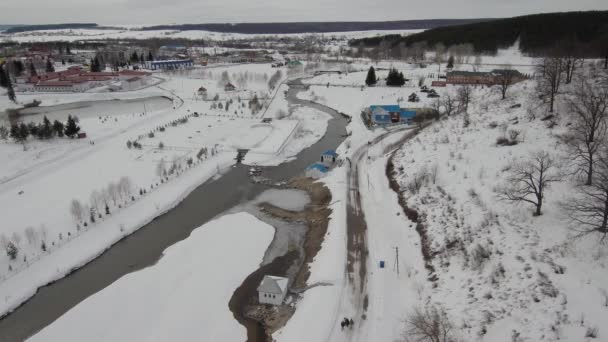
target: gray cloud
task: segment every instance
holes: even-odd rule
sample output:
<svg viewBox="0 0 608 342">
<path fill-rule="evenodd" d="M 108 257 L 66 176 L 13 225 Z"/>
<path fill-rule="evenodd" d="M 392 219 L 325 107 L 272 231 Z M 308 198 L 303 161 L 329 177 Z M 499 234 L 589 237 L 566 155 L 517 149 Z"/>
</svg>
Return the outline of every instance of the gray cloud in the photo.
<svg viewBox="0 0 608 342">
<path fill-rule="evenodd" d="M 95 22 L 101 24 L 150 24 L 228 22 L 255 22 L 328 21 L 350 21 L 354 20 L 369 21 L 444 18 L 505 17 L 532 13 L 581 10 L 608 10 L 608 1 L 604 0 L 437 0 L 430 1 L 410 0 L 305 0 L 116 0 L 52 0 L 24 0 L 20 1 L 0 0 L 9 3 L 1 5 L 0 24 L 10 24 L 14 23 L 33 24 L 71 22 Z"/>
</svg>

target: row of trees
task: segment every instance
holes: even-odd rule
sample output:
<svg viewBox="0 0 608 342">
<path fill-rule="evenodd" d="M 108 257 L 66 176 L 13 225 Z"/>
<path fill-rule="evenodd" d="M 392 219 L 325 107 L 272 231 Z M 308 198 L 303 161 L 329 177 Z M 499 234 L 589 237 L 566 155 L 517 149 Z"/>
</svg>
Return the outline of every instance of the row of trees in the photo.
<svg viewBox="0 0 608 342">
<path fill-rule="evenodd" d="M 386 85 L 389 86 L 399 87 L 405 84 L 406 80 L 402 72 L 399 72 L 397 69 L 393 68 L 389 70 L 388 75 L 386 79 Z M 375 69 L 371 66 L 366 77 L 365 82 L 367 86 L 372 86 L 376 85 L 378 80 L 375 71 Z"/>
<path fill-rule="evenodd" d="M 0 138 L 5 140 L 10 136 L 15 142 L 24 143 L 30 135 L 42 140 L 65 136 L 72 138 L 76 136 L 80 130 L 80 128 L 77 124 L 77 118 L 70 115 L 65 124 L 57 120 L 52 123 L 45 115 L 42 123 L 36 124 L 32 122 L 28 124 L 23 123 L 11 125 L 10 130 L 3 126 L 0 126 Z"/>
<path fill-rule="evenodd" d="M 70 205 L 70 212 L 74 220 L 78 223 L 78 228 L 81 225 L 88 226 L 87 222 L 94 223 L 104 215 L 111 215 L 111 206 L 115 208 L 121 208 L 129 202 L 136 200 L 132 194 L 133 184 L 129 177 L 120 177 L 119 182 L 111 182 L 105 187 L 100 190 L 95 190 L 91 192 L 89 205 L 84 205 L 79 200 L 73 199 Z"/>
</svg>

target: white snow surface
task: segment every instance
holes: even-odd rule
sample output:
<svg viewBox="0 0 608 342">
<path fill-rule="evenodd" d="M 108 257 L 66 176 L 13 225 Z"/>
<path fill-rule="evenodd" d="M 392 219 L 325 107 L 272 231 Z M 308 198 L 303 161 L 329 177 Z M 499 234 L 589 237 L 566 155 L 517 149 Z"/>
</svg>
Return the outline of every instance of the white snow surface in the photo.
<svg viewBox="0 0 608 342">
<path fill-rule="evenodd" d="M 158 263 L 143 270 L 126 275 L 103 290 L 83 301 L 52 324 L 27 341 L 96 341 L 245 341 L 247 330 L 236 321 L 227 304 L 235 290 L 251 271 L 257 268 L 274 234 L 274 228 L 246 213 L 237 213 L 220 217 L 194 230 L 188 238 L 168 248 Z"/>
</svg>

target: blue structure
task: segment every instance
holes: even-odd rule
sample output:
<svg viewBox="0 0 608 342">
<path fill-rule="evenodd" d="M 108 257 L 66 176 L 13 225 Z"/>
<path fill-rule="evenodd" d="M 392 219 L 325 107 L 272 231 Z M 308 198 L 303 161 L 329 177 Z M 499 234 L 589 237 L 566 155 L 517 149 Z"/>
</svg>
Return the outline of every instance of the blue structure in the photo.
<svg viewBox="0 0 608 342">
<path fill-rule="evenodd" d="M 323 152 L 321 156 L 321 162 L 326 166 L 330 166 L 334 164 L 336 162 L 338 155 L 335 150 L 328 150 L 324 152 Z"/>
<path fill-rule="evenodd" d="M 324 176 L 329 170 L 326 166 L 320 163 L 316 163 L 311 165 L 306 169 L 306 176 L 309 177 L 316 178 L 320 178 Z"/>
<path fill-rule="evenodd" d="M 385 261 L 381 260 L 379 263 L 379 267 L 382 268 L 386 267 L 385 266 Z"/>
<path fill-rule="evenodd" d="M 189 60 L 174 60 L 152 61 L 146 61 L 146 68 L 152 70 L 173 70 L 189 68 L 193 67 L 193 61 L 188 59 Z"/>
<path fill-rule="evenodd" d="M 404 123 L 411 123 L 413 118 L 416 116 L 416 111 L 412 109 L 408 109 L 402 108 L 398 105 L 371 105 L 367 111 L 370 121 L 374 124 L 378 125 L 382 125 Z"/>
</svg>

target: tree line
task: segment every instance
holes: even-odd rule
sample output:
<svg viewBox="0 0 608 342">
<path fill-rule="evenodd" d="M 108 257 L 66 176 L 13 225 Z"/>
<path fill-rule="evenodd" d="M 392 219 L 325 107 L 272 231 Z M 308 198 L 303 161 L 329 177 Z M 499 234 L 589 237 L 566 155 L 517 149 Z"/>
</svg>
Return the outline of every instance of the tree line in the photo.
<svg viewBox="0 0 608 342">
<path fill-rule="evenodd" d="M 436 28 L 408 36 L 391 35 L 350 40 L 349 44 L 353 47 L 361 46 L 370 47 L 377 47 L 383 44 L 393 47 L 403 43 L 409 47 L 416 43 L 424 42 L 430 46 L 440 43 L 450 46 L 468 43 L 472 44 L 476 53 L 495 53 L 500 48 L 510 47 L 518 38 L 523 52 L 531 54 L 543 53 L 546 49 L 551 48 L 553 43 L 560 40 L 574 40 L 581 43 L 582 52 L 588 57 L 606 57 L 608 53 L 608 11 L 590 11 L 584 12 L 551 13 L 531 15 L 487 21 L 463 25 Z"/>
<path fill-rule="evenodd" d="M 51 123 L 51 122 L 45 115 L 42 122 L 37 124 L 33 122 L 27 124 L 23 123 L 18 124 L 16 123 L 12 124 L 9 129 L 4 126 L 0 126 L 0 139 L 5 140 L 10 136 L 15 142 L 24 143 L 30 135 L 41 140 L 50 139 L 56 137 L 62 137 L 66 136 L 73 139 L 79 132 L 80 128 L 77 123 L 78 119 L 70 115 L 69 115 L 65 124 L 57 120 Z"/>
</svg>

